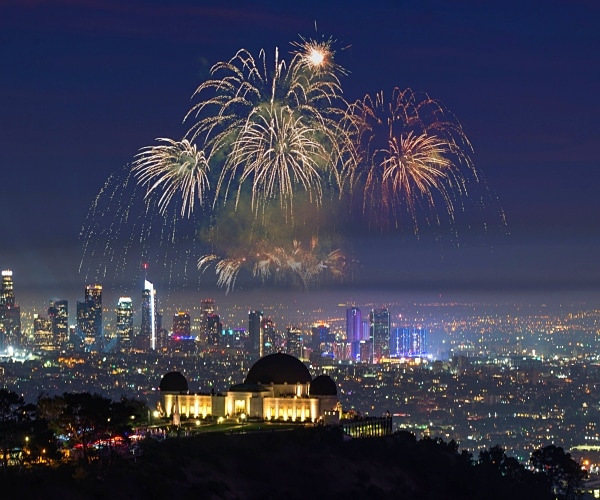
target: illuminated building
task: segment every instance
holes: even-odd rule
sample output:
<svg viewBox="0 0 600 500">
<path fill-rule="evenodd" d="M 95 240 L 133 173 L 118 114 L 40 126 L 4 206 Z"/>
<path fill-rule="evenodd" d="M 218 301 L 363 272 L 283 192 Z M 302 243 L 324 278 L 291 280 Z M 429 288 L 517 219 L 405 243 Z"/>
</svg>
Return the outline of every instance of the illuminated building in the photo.
<svg viewBox="0 0 600 500">
<path fill-rule="evenodd" d="M 390 356 L 390 315 L 388 309 L 384 308 L 379 309 L 372 309 L 369 315 L 370 329 L 370 337 L 373 351 L 372 354 L 372 363 L 377 363 L 381 360 Z"/>
<path fill-rule="evenodd" d="M 264 355 L 271 354 L 278 352 L 279 347 L 277 341 L 276 334 L 275 325 L 272 318 L 264 318 L 262 323 L 263 333 L 263 349 Z"/>
<path fill-rule="evenodd" d="M 215 339 L 213 333 L 210 329 L 210 318 L 214 315 L 215 307 L 215 301 L 212 299 L 202 299 L 200 306 L 200 312 L 199 325 L 198 340 L 203 344 L 210 346 L 215 345 L 216 341 L 218 344 L 218 339 Z M 214 319 L 212 323 L 214 326 Z"/>
<path fill-rule="evenodd" d="M 313 379 L 305 365 L 298 359 L 287 354 L 275 353 L 259 359 L 250 369 L 243 383 L 232 385 L 225 395 L 213 394 L 190 394 L 186 378 L 179 372 L 168 372 L 160 382 L 161 406 L 164 416 L 171 418 L 175 415 L 190 418 L 206 417 L 245 418 L 268 420 L 314 422 L 328 418 L 328 423 L 337 423 L 339 419 L 339 409 L 336 384 L 329 376 L 321 375 Z"/>
<path fill-rule="evenodd" d="M 346 341 L 349 345 L 351 350 L 351 357 L 354 361 L 359 359 L 360 342 L 362 339 L 362 329 L 363 327 L 362 314 L 360 309 L 356 307 L 346 309 Z"/>
<path fill-rule="evenodd" d="M 191 320 L 189 312 L 180 311 L 173 315 L 172 322 L 172 326 L 171 343 L 170 348 L 176 352 L 193 352 L 195 349 L 195 339 L 191 333 Z"/>
<path fill-rule="evenodd" d="M 33 343 L 34 349 L 38 350 L 49 351 L 53 350 L 57 347 L 53 340 L 52 325 L 51 319 L 41 316 L 34 312 L 33 333 Z"/>
<path fill-rule="evenodd" d="M 390 354 L 394 357 L 420 357 L 426 355 L 426 348 L 427 330 L 423 328 L 408 328 L 395 328 L 391 337 L 390 348 Z"/>
<path fill-rule="evenodd" d="M 84 301 L 77 301 L 77 332 L 83 342 L 84 349 L 90 351 L 95 350 L 99 351 L 103 349 L 102 310 L 102 285 L 94 284 L 96 285 L 86 285 Z"/>
<path fill-rule="evenodd" d="M 4 350 L 11 346 L 16 347 L 22 345 L 21 330 L 21 321 L 20 308 L 15 299 L 12 271 L 8 270 L 2 270 L 2 283 L 0 291 L 0 350 Z"/>
<path fill-rule="evenodd" d="M 248 350 L 250 354 L 259 357 L 263 356 L 264 345 L 263 312 L 261 311 L 249 311 L 248 315 L 249 321 L 248 331 L 249 339 L 249 345 Z"/>
<path fill-rule="evenodd" d="M 298 358 L 303 357 L 303 337 L 302 330 L 294 327 L 288 327 L 286 335 L 286 349 L 287 353 Z"/>
<path fill-rule="evenodd" d="M 148 347 L 152 350 L 156 350 L 157 323 L 156 302 L 156 291 L 152 282 L 145 279 L 144 284 L 144 288 L 142 292 L 142 311 L 140 332 L 141 342 L 143 343 L 142 350 Z"/>
<path fill-rule="evenodd" d="M 119 345 L 119 349 L 124 352 L 130 352 L 133 347 L 133 305 L 131 297 L 120 297 L 118 300 L 116 314 L 116 331 L 117 341 Z"/>
<path fill-rule="evenodd" d="M 58 348 L 65 347 L 69 340 L 69 321 L 68 300 L 50 300 L 48 311 L 48 318 L 50 319 L 54 345 Z"/>
</svg>

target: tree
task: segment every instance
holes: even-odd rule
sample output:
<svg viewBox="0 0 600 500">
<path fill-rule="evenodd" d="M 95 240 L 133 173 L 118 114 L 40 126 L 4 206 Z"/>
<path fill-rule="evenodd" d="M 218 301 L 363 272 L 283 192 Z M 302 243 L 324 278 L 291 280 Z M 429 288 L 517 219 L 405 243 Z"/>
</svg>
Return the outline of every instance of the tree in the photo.
<svg viewBox="0 0 600 500">
<path fill-rule="evenodd" d="M 583 480 L 586 476 L 586 472 L 579 463 L 572 459 L 570 454 L 564 452 L 563 448 L 551 444 L 532 453 L 530 458 L 530 462 L 535 469 L 546 476 L 550 492 L 562 499 L 567 499 L 574 498 Z"/>
<path fill-rule="evenodd" d="M 21 425 L 23 412 L 22 409 L 25 405 L 24 399 L 15 392 L 4 389 L 0 389 L 0 443 L 2 447 L 2 465 L 4 468 L 8 467 L 11 449 L 22 446 L 24 442 L 23 430 Z"/>
</svg>

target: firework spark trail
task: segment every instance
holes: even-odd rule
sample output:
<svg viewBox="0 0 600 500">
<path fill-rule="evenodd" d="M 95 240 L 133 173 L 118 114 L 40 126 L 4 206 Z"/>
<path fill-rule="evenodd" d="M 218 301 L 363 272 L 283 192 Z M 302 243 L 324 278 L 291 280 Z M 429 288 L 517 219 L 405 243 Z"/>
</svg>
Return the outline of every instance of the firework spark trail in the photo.
<svg viewBox="0 0 600 500">
<path fill-rule="evenodd" d="M 127 165 L 119 171 L 111 174 L 92 204 L 80 231 L 83 252 L 79 268 L 86 280 L 101 281 L 107 278 L 123 280 L 131 279 L 132 284 L 138 282 L 142 275 L 141 264 L 148 261 L 160 264 L 157 268 L 163 269 L 171 278 L 170 284 L 184 286 L 190 281 L 186 269 L 194 269 L 200 245 L 195 235 L 200 219 L 194 215 L 189 219 L 181 219 L 181 206 L 174 202 L 165 210 L 158 210 L 159 192 L 153 193 L 147 198 L 145 189 L 136 182 L 131 166 Z"/>
</svg>

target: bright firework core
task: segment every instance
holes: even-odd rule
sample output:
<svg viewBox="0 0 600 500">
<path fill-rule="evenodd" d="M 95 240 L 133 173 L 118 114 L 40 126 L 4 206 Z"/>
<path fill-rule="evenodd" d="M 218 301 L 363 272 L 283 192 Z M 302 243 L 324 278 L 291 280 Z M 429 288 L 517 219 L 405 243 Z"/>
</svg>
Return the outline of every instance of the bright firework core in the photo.
<svg viewBox="0 0 600 500">
<path fill-rule="evenodd" d="M 324 60 L 325 57 L 323 52 L 315 48 L 313 48 L 310 53 L 309 55 L 309 59 L 313 65 L 317 66 L 322 64 Z"/>
</svg>

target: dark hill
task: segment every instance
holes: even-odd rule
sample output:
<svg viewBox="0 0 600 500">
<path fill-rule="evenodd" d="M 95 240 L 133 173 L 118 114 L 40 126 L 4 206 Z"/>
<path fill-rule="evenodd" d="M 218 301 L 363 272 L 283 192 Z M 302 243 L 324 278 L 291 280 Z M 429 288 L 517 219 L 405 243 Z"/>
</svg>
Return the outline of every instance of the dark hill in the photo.
<svg viewBox="0 0 600 500">
<path fill-rule="evenodd" d="M 18 491 L 21 498 L 103 499 L 161 499 L 165 498 L 214 499 L 363 499 L 512 499 L 545 499 L 547 489 L 536 475 L 522 471 L 518 477 L 502 475 L 498 470 L 474 465 L 469 454 L 459 453 L 455 444 L 433 439 L 416 440 L 412 434 L 400 433 L 386 437 L 347 441 L 338 429 L 318 428 L 308 429 L 302 428 L 291 431 L 275 431 L 237 435 L 214 433 L 157 442 L 149 439 L 143 446 L 143 455 L 135 459 L 115 457 L 86 466 L 62 466 L 56 469 L 10 471 L 2 477 L 5 491 Z"/>
</svg>

